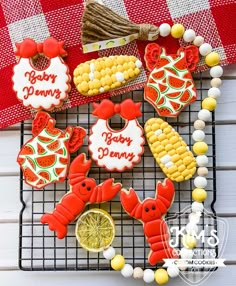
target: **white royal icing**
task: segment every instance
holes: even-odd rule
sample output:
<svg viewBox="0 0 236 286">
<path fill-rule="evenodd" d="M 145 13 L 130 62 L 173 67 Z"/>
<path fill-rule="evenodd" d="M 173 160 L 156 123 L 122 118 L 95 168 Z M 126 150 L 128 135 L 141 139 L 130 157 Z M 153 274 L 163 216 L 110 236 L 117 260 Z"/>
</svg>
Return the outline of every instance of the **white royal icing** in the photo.
<svg viewBox="0 0 236 286">
<path fill-rule="evenodd" d="M 29 107 L 27 106 L 37 109 L 42 108 L 46 110 L 50 109 L 54 106 L 60 106 L 62 101 L 66 99 L 68 95 L 69 84 L 68 83 L 69 81 L 68 68 L 60 57 L 56 57 L 49 60 L 50 64 L 45 70 L 39 70 L 34 67 L 31 63 L 31 58 L 20 58 L 19 62 L 14 66 L 14 71 L 13 80 L 14 84 L 13 88 L 17 93 L 17 97 L 23 102 L 24 106 Z"/>
<path fill-rule="evenodd" d="M 143 130 L 136 119 L 131 120 L 126 122 L 125 126 L 121 131 L 117 131 L 110 129 L 108 125 L 107 120 L 102 119 L 98 119 L 91 129 L 91 134 L 89 138 L 89 149 L 91 153 L 92 159 L 97 162 L 98 166 L 103 167 L 110 171 L 114 170 L 121 171 L 132 168 L 134 164 L 140 162 L 140 157 L 144 151 L 143 148 L 144 141 L 143 134 Z"/>
</svg>

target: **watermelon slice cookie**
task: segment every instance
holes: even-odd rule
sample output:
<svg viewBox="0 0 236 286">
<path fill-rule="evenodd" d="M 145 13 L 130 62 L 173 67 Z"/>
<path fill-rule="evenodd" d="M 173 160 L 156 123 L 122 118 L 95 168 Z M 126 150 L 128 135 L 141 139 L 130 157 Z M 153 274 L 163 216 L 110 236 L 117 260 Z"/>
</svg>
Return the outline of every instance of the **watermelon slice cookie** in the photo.
<svg viewBox="0 0 236 286">
<path fill-rule="evenodd" d="M 152 43 L 147 45 L 145 52 L 145 59 L 147 68 L 151 71 L 147 84 L 144 90 L 144 98 L 155 108 L 159 115 L 159 116 L 174 117 L 178 116 L 183 109 L 191 103 L 195 101 L 197 97 L 196 88 L 191 74 L 198 61 L 198 52 L 194 51 L 198 48 L 194 46 L 189 46 L 178 50 L 177 54 L 168 55 L 163 47 L 160 47 L 158 44 Z M 191 57 L 192 54 L 196 56 Z M 193 63 L 190 62 L 192 58 Z"/>
<path fill-rule="evenodd" d="M 66 177 L 68 168 L 70 161 L 70 153 L 77 151 L 82 144 L 86 133 L 84 129 L 80 127 L 72 127 L 68 126 L 65 131 L 55 128 L 55 121 L 49 114 L 39 111 L 32 123 L 32 131 L 33 137 L 26 142 L 20 151 L 18 155 L 17 161 L 21 168 L 25 179 L 25 183 L 36 189 L 40 189 L 52 183 L 64 181 Z"/>
</svg>

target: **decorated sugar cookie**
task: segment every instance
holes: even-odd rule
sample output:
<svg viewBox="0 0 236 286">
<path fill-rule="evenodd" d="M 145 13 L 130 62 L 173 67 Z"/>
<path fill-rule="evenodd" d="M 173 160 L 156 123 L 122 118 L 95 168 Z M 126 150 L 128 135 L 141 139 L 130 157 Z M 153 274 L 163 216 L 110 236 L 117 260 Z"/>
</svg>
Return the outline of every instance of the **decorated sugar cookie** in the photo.
<svg viewBox="0 0 236 286">
<path fill-rule="evenodd" d="M 56 232 L 57 237 L 61 239 L 65 237 L 67 233 L 67 225 L 71 222 L 75 220 L 77 216 L 81 213 L 87 204 L 99 203 L 108 201 L 115 197 L 120 190 L 122 186 L 120 183 L 114 183 L 114 180 L 110 178 L 106 180 L 101 184 L 97 185 L 95 179 L 87 177 L 91 164 L 91 160 L 86 160 L 86 157 L 84 153 L 82 153 L 74 159 L 70 166 L 69 177 L 70 191 L 62 197 L 61 201 L 56 205 L 55 210 L 51 213 L 44 214 L 41 218 L 41 223 L 49 225 L 49 229 Z"/>
<path fill-rule="evenodd" d="M 151 118 L 146 122 L 144 130 L 150 149 L 158 164 L 167 177 L 174 181 L 179 182 L 190 179 L 194 175 L 196 171 L 196 161 L 192 153 L 189 149 L 187 145 L 179 134 L 165 121 L 159 118 Z"/>
<path fill-rule="evenodd" d="M 83 95 L 87 96 L 91 96 L 110 91 L 110 90 L 118 88 L 126 84 L 135 78 L 140 74 L 141 70 L 142 64 L 140 60 L 134 56 L 125 56 L 121 55 L 119 56 L 113 56 L 100 58 L 83 63 L 77 66 L 77 67 L 74 71 L 74 82 L 78 91 Z"/>
<path fill-rule="evenodd" d="M 131 188 L 129 191 L 122 189 L 120 195 L 121 203 L 125 211 L 132 217 L 140 221 L 143 225 L 144 233 L 149 244 L 151 249 L 148 258 L 148 260 L 151 265 L 155 265 L 159 262 L 163 262 L 163 259 L 168 258 L 178 258 L 178 256 L 174 250 L 169 244 L 169 236 L 170 238 L 168 227 L 164 219 L 164 218 L 174 199 L 174 186 L 170 179 L 166 179 L 163 184 L 160 182 L 157 183 L 156 188 L 156 194 L 155 198 L 146 198 L 142 203 L 139 199 L 135 191 Z"/>
<path fill-rule="evenodd" d="M 94 110 L 92 114 L 98 117 L 98 119 L 91 129 L 89 139 L 89 149 L 92 159 L 96 162 L 99 167 L 103 167 L 110 171 L 117 171 L 121 172 L 127 169 L 130 169 L 139 162 L 144 150 L 143 146 L 145 141 L 143 135 L 143 130 L 136 119 L 143 114 L 140 111 L 141 103 L 135 103 L 130 99 L 126 99 L 120 104 L 114 104 L 112 101 L 105 99 L 100 104 L 94 103 Z M 119 114 L 126 121 L 123 129 L 119 130 L 114 130 L 110 128 L 108 121 L 114 114 Z"/>
<path fill-rule="evenodd" d="M 68 68 L 61 57 L 67 55 L 65 50 L 63 48 L 64 42 L 59 42 L 52 37 L 47 39 L 42 43 L 36 43 L 33 39 L 27 38 L 21 43 L 16 43 L 17 50 L 16 51 L 16 55 L 20 58 L 14 67 L 13 82 L 14 83 L 13 88 L 17 95 L 17 98 L 22 102 L 25 107 L 29 107 L 38 110 L 42 109 L 46 110 L 50 110 L 55 107 L 60 107 L 68 97 L 68 93 L 70 90 L 70 77 Z M 39 54 L 41 54 L 48 58 L 48 66 L 44 69 L 40 70 L 34 67 L 32 59 Z"/>
<path fill-rule="evenodd" d="M 60 181 L 61 182 L 65 180 L 67 174 L 67 170 L 70 160 L 70 154 L 76 151 L 83 144 L 83 140 L 86 134 L 85 130 L 80 127 L 67 127 L 66 131 L 64 132 L 59 129 L 55 128 L 55 121 L 48 113 L 40 111 L 42 112 L 38 112 L 32 124 L 32 131 L 33 137 L 24 144 L 18 155 L 17 161 L 21 167 L 26 183 L 36 189 L 40 189 L 52 183 Z"/>
<path fill-rule="evenodd" d="M 157 44 L 152 43 L 147 45 L 145 52 L 145 60 L 147 67 L 151 72 L 146 86 L 144 90 L 144 96 L 147 101 L 152 104 L 160 116 L 173 117 L 177 116 L 185 107 L 195 101 L 197 97 L 196 88 L 191 73 L 195 69 L 199 59 L 198 53 L 198 48 L 194 46 L 183 47 L 178 50 L 177 54 L 168 55 L 165 50 Z"/>
</svg>

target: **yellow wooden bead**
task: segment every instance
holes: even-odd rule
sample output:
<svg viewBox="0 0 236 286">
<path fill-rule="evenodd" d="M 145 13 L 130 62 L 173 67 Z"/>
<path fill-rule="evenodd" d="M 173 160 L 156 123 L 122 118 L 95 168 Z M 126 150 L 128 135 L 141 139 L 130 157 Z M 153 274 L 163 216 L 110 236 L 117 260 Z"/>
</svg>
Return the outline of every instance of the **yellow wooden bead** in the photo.
<svg viewBox="0 0 236 286">
<path fill-rule="evenodd" d="M 125 263 L 125 258 L 121 255 L 115 255 L 113 259 L 111 261 L 111 266 L 114 270 L 118 271 L 122 269 L 124 267 Z"/>
<path fill-rule="evenodd" d="M 195 188 L 192 192 L 192 197 L 194 201 L 195 199 L 195 201 L 200 203 L 204 201 L 205 201 L 205 200 L 207 197 L 207 192 L 203 189 L 199 188 Z"/>
<path fill-rule="evenodd" d="M 167 283 L 169 279 L 169 277 L 167 271 L 164 269 L 158 269 L 155 271 L 154 278 L 155 280 L 158 285 L 163 285 Z"/>
<path fill-rule="evenodd" d="M 202 102 L 202 108 L 211 111 L 215 110 L 216 106 L 217 106 L 217 102 L 216 102 L 215 98 L 211 97 L 209 97 L 205 98 Z"/>
<path fill-rule="evenodd" d="M 208 145 L 204 142 L 196 142 L 195 144 L 194 142 L 193 149 L 194 153 L 197 155 L 204 155 L 208 150 Z"/>
<path fill-rule="evenodd" d="M 183 25 L 181 24 L 174 24 L 171 29 L 171 33 L 172 37 L 177 39 L 182 37 L 185 31 L 185 29 Z"/>
<path fill-rule="evenodd" d="M 212 67 L 218 65 L 220 61 L 220 57 L 218 53 L 216 52 L 212 52 L 208 54 L 205 58 L 205 63 L 210 67 Z"/>
</svg>

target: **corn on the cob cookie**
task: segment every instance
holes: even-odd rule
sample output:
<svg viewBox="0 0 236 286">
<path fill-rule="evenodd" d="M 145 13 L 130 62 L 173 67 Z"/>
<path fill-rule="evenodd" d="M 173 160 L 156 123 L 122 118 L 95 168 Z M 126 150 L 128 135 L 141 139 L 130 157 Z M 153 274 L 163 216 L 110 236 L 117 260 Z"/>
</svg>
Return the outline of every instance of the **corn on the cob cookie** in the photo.
<svg viewBox="0 0 236 286">
<path fill-rule="evenodd" d="M 134 56 L 120 55 L 122 56 L 113 56 L 100 58 L 89 61 L 82 63 L 76 67 L 73 73 L 74 77 L 74 83 L 78 91 L 82 94 L 87 96 L 91 96 L 118 88 L 124 85 L 129 81 L 134 79 L 140 74 L 141 70 L 142 64 L 140 60 Z"/>
<path fill-rule="evenodd" d="M 163 120 L 159 118 L 151 118 L 146 122 L 144 130 L 150 149 L 158 164 L 166 175 L 169 178 L 173 181 L 179 182 L 184 181 L 189 179 L 193 176 L 196 171 L 196 162 L 195 158 L 182 138 L 168 123 Z"/>
</svg>

